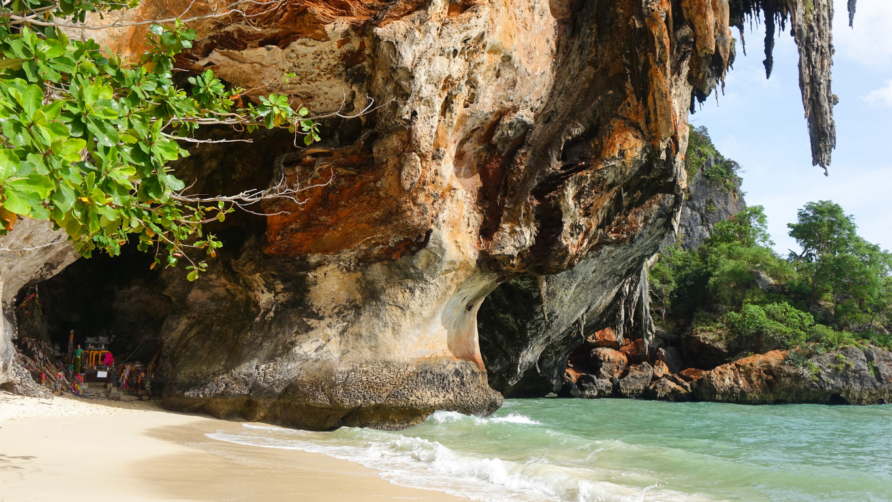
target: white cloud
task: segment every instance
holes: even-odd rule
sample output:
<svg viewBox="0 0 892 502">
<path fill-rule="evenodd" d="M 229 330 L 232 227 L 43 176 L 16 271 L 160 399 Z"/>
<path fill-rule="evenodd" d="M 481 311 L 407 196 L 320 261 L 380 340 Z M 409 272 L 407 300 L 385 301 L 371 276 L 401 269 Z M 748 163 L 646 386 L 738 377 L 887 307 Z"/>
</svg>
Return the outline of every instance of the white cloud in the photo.
<svg viewBox="0 0 892 502">
<path fill-rule="evenodd" d="M 888 0 L 858 0 L 853 29 L 848 27 L 848 21 L 847 0 L 835 0 L 834 5 L 835 14 L 833 32 L 837 58 L 850 59 L 862 65 L 869 67 L 881 67 L 892 63 L 892 28 L 892 3 Z"/>
<path fill-rule="evenodd" d="M 892 107 L 892 80 L 886 80 L 886 86 L 872 91 L 862 98 L 864 100 L 874 105 Z"/>
</svg>

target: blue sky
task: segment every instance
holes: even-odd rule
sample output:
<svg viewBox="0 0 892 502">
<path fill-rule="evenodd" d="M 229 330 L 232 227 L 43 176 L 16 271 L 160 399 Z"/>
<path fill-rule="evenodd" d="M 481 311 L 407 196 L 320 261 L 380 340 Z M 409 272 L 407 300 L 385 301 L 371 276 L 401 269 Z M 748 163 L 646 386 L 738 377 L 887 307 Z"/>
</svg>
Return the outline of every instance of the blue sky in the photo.
<svg viewBox="0 0 892 502">
<path fill-rule="evenodd" d="M 719 104 L 712 95 L 700 111 L 690 117 L 692 125 L 706 126 L 720 153 L 742 164 L 747 204 L 764 206 L 769 219 L 769 229 L 778 251 L 783 254 L 799 247 L 787 234 L 787 223 L 795 221 L 797 210 L 809 201 L 833 200 L 854 216 L 862 237 L 887 249 L 892 249 L 892 96 L 892 0 L 859 0 L 853 29 L 849 28 L 845 0 L 835 0 L 833 91 L 841 100 L 835 108 L 837 143 L 828 178 L 820 167 L 812 166 L 808 134 L 798 83 L 798 52 L 788 30 L 779 35 L 774 53 L 775 63 L 772 77 L 766 81 L 762 62 L 764 57 L 762 25 L 745 32 L 748 56 L 744 56 L 738 40 L 738 59 L 728 76 L 725 94 L 719 96 Z"/>
</svg>

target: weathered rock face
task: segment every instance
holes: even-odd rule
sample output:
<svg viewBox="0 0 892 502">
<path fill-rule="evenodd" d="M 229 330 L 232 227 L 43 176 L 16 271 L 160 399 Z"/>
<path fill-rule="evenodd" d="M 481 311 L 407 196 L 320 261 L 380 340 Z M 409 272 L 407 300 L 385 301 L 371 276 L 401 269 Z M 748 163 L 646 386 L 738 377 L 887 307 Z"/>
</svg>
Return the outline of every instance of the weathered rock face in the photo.
<svg viewBox="0 0 892 502">
<path fill-rule="evenodd" d="M 691 28 L 679 29 L 669 2 L 607 4 L 531 1 L 348 3 L 335 7 L 315 2 L 295 2 L 283 11 L 251 21 L 265 33 L 237 24 L 204 27 L 203 40 L 182 64 L 195 68 L 209 67 L 228 80 L 247 88 L 287 70 L 303 77 L 291 85 L 276 83 L 270 90 L 303 97 L 314 111 L 337 110 L 346 96 L 347 112 L 364 107 L 369 96 L 387 105 L 362 119 L 332 124 L 325 141 L 313 149 L 283 151 L 261 169 L 292 182 L 327 184 L 325 188 L 308 191 L 304 205 L 272 204 L 264 235 L 253 237 L 195 286 L 171 281 L 166 291 L 174 306 L 163 327 L 167 405 L 317 428 L 350 425 L 404 426 L 439 408 L 484 413 L 496 408 L 501 398 L 488 388 L 477 340 L 476 310 L 491 290 L 511 276 L 557 273 L 585 261 L 597 296 L 612 297 L 669 230 L 684 180 L 680 167 L 687 134 L 686 114 L 694 78 L 702 79 L 701 92 L 709 92 L 732 58 L 727 16 L 708 14 L 711 40 L 698 51 L 709 64 L 692 69 L 688 60 L 696 38 Z M 118 47 L 138 50 L 118 39 Z"/>
<path fill-rule="evenodd" d="M 63 231 L 53 231 L 51 222 L 26 219 L 17 222 L 13 230 L 5 236 L 0 236 L 0 306 L 2 310 L 0 330 L 0 386 L 24 395 L 47 397 L 50 392 L 34 383 L 27 371 L 19 365 L 12 342 L 16 335 L 16 321 L 14 311 L 15 296 L 24 286 L 48 279 L 78 258 L 72 246 L 66 242 L 68 238 Z"/>
<path fill-rule="evenodd" d="M 693 385 L 693 395 L 695 399 L 753 404 L 786 403 L 857 404 L 880 404 L 892 402 L 892 353 L 874 348 L 843 348 L 839 352 L 820 355 L 811 359 L 811 369 L 790 364 L 787 351 L 775 351 L 749 357 L 724 365 L 704 374 Z"/>
<path fill-rule="evenodd" d="M 684 202 L 679 222 L 678 238 L 683 249 L 696 249 L 709 237 L 714 225 L 720 221 L 726 220 L 746 208 L 740 185 L 738 180 L 730 180 L 726 182 L 711 180 L 702 174 L 694 177 L 689 186 L 689 195 Z M 671 244 L 675 239 L 670 238 L 666 244 Z"/>
<path fill-rule="evenodd" d="M 292 146 L 293 138 L 271 135 L 252 147 L 204 148 L 177 168 L 183 179 L 199 178 L 196 190 L 210 192 L 234 176 L 243 182 L 280 180 L 310 188 L 301 204 L 284 200 L 264 206 L 267 216 L 233 241 L 202 280 L 191 284 L 175 272 L 162 272 L 160 288 L 170 307 L 160 329 L 166 406 L 317 429 L 351 425 L 391 428 L 413 425 L 438 408 L 485 415 L 498 407 L 502 398 L 486 382 L 510 395 L 559 389 L 569 353 L 587 331 L 613 326 L 618 344 L 633 330 L 647 341 L 651 335 L 644 262 L 677 225 L 685 179 L 683 156 L 688 135 L 687 112 L 694 98 L 705 98 L 722 79 L 735 54 L 729 23 L 754 7 L 724 0 L 643 1 L 527 0 L 342 1 L 292 0 L 245 23 L 235 19 L 198 26 L 202 42 L 179 60 L 184 69 L 211 69 L 235 85 L 291 95 L 317 113 L 360 111 L 374 98 L 380 108 L 359 118 L 324 121 L 322 142 L 304 150 Z M 643 394 L 652 377 L 652 367 L 644 362 L 610 385 L 629 397 Z M 138 53 L 145 28 L 110 33 L 100 44 Z M 299 75 L 292 83 L 268 82 L 289 71 Z"/>
<path fill-rule="evenodd" d="M 316 148 L 283 152 L 268 172 L 302 184 L 326 183 L 327 187 L 309 191 L 302 207 L 283 202 L 265 207 L 270 216 L 263 236 L 246 242 L 238 253 L 197 284 L 175 287 L 174 309 L 163 326 L 167 405 L 315 428 L 354 425 L 397 427 L 413 424 L 437 408 L 487 414 L 499 405 L 501 397 L 489 389 L 477 340 L 477 310 L 490 291 L 512 276 L 589 272 L 586 281 L 604 306 L 658 246 L 677 212 L 684 177 L 680 152 L 684 151 L 693 75 L 720 77 L 732 56 L 726 16 L 711 16 L 714 40 L 701 48 L 710 65 L 691 69 L 689 58 L 697 38 L 668 3 L 526 2 L 419 3 L 403 10 L 382 5 L 347 14 L 308 3 L 301 11 L 301 29 L 260 41 L 233 25 L 218 34 L 210 27 L 205 45 L 197 46 L 193 65 L 210 67 L 226 78 L 247 88 L 263 67 L 288 72 L 309 60 L 321 73 L 283 91 L 308 97 L 310 106 L 321 111 L 338 108 L 345 93 L 350 111 L 364 106 L 368 95 L 387 105 L 371 115 L 342 125 Z M 559 321 L 571 324 L 593 304 L 589 300 Z"/>
</svg>

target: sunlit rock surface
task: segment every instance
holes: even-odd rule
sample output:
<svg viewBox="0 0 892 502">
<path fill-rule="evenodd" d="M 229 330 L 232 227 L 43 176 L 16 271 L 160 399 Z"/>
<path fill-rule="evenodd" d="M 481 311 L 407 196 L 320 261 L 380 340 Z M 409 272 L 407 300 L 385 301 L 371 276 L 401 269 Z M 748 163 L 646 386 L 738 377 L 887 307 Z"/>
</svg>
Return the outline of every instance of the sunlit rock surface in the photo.
<svg viewBox="0 0 892 502">
<path fill-rule="evenodd" d="M 555 387 L 574 344 L 567 342 L 595 323 L 615 325 L 619 344 L 628 330 L 649 329 L 643 264 L 676 227 L 686 183 L 683 156 L 687 142 L 689 109 L 719 86 L 735 54 L 730 26 L 761 9 L 737 0 L 665 0 L 453 0 L 345 1 L 293 0 L 270 6 L 251 6 L 249 23 L 239 17 L 201 22 L 197 46 L 178 60 L 182 69 L 209 70 L 256 95 L 284 92 L 319 116 L 337 112 L 346 117 L 372 106 L 362 117 L 322 119 L 323 140 L 309 148 L 297 148 L 291 135 L 265 135 L 253 145 L 197 149 L 177 170 L 198 192 L 262 186 L 282 179 L 310 188 L 299 202 L 282 200 L 255 209 L 267 218 L 247 218 L 203 279 L 190 284 L 175 271 L 162 272 L 160 289 L 172 305 L 161 329 L 165 405 L 173 408 L 316 429 L 348 425 L 396 428 L 416 424 L 437 408 L 487 415 L 499 406 L 503 396 L 489 387 L 486 366 L 501 379 L 499 390 Z M 829 145 L 833 125 L 825 102 L 830 76 L 819 71 L 830 58 L 819 55 L 805 66 L 807 105 L 819 145 Z M 146 26 L 85 33 L 122 52 L 141 53 Z M 802 26 L 801 16 L 793 18 L 813 47 L 827 47 L 829 33 Z M 522 308 L 535 314 L 512 324 L 501 315 Z M 536 381 L 520 383 L 529 368 L 538 365 Z M 156 15 L 151 3 L 128 17 Z M 292 71 L 298 76 L 287 83 L 279 77 Z"/>
</svg>

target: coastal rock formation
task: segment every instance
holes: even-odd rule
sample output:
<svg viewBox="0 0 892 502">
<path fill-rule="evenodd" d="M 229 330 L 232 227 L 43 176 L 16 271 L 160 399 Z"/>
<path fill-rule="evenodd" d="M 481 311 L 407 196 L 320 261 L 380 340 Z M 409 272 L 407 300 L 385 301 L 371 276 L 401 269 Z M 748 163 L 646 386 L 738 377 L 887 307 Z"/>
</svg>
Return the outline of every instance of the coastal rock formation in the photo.
<svg viewBox="0 0 892 502">
<path fill-rule="evenodd" d="M 805 365 L 799 366 L 790 362 L 788 351 L 772 351 L 765 354 L 755 355 L 721 366 L 702 375 L 693 386 L 693 397 L 699 400 L 719 401 L 752 404 L 787 403 L 856 404 L 875 404 L 892 403 L 892 352 L 873 348 L 861 349 L 847 346 L 836 353 L 828 353 L 811 358 Z"/>
<path fill-rule="evenodd" d="M 739 168 L 735 162 L 724 158 L 717 152 L 703 152 L 703 163 L 695 172 L 689 181 L 688 194 L 683 205 L 677 234 L 669 236 L 664 246 L 673 244 L 678 239 L 683 250 L 696 249 L 710 236 L 713 226 L 720 221 L 726 220 L 743 210 L 746 206 L 741 187 L 741 180 L 735 173 Z M 690 133 L 701 137 L 705 135 L 705 130 L 695 130 Z M 715 171 L 721 172 L 722 176 L 713 175 Z"/>
<path fill-rule="evenodd" d="M 513 277 L 541 278 L 571 269 L 591 292 L 577 311 L 556 317 L 574 327 L 581 312 L 604 309 L 658 247 L 679 209 L 687 131 L 686 117 L 695 75 L 701 92 L 710 92 L 733 58 L 726 16 L 709 16 L 711 42 L 701 42 L 668 2 L 566 3 L 528 0 L 519 2 L 418 3 L 406 6 L 324 8 L 313 3 L 259 25 L 282 33 L 259 40 L 236 23 L 217 33 L 213 27 L 184 63 L 209 68 L 237 84 L 249 87 L 258 67 L 286 70 L 306 59 L 322 71 L 285 92 L 315 97 L 306 101 L 318 111 L 337 110 L 346 93 L 347 114 L 366 106 L 368 95 L 384 106 L 370 115 L 330 125 L 332 133 L 311 149 L 278 151 L 274 163 L 252 167 L 303 185 L 318 184 L 300 207 L 287 201 L 268 205 L 265 233 L 250 238 L 196 284 L 170 284 L 174 307 L 162 328 L 166 406 L 320 429 L 346 425 L 401 427 L 416 423 L 436 408 L 488 414 L 502 401 L 487 385 L 484 361 L 478 349 L 477 309 L 494 288 Z M 696 43 L 706 64 L 691 68 L 690 56 Z M 312 91 L 324 86 L 337 94 L 326 101 Z"/>
<path fill-rule="evenodd" d="M 596 347 L 607 347 L 624 351 L 631 364 L 660 360 L 678 372 L 686 364 L 677 348 L 665 345 L 678 338 L 647 323 L 642 289 L 643 256 L 678 242 L 683 249 L 695 249 L 708 238 L 715 224 L 736 214 L 746 207 L 735 162 L 725 158 L 713 148 L 705 130 L 691 129 L 697 143 L 688 145 L 687 156 L 702 159 L 700 165 L 690 167 L 691 158 L 686 161 L 690 178 L 677 224 L 678 232 L 641 234 L 635 241 L 636 245 L 624 247 L 622 256 L 605 253 L 588 258 L 571 270 L 555 275 L 515 279 L 499 286 L 484 302 L 478 317 L 482 353 L 489 375 L 490 385 L 509 397 L 540 396 L 560 390 L 566 380 L 563 373 L 568 357 L 570 366 L 587 365 L 584 361 Z M 690 360 L 709 369 L 724 363 L 736 353 L 725 339 L 705 339 L 706 335 L 692 335 L 681 340 Z M 582 333 L 589 333 L 605 325 L 612 326 L 598 330 L 583 340 Z M 632 343 L 623 345 L 631 337 Z"/>
<path fill-rule="evenodd" d="M 160 334 L 166 407 L 321 430 L 345 425 L 396 428 L 413 425 L 437 409 L 486 414 L 498 408 L 504 395 L 541 395 L 561 388 L 569 354 L 588 334 L 611 326 L 616 344 L 637 338 L 626 358 L 635 361 L 623 377 L 611 370 L 610 389 L 632 398 L 644 394 L 653 376 L 654 330 L 648 303 L 646 262 L 677 227 L 686 183 L 687 111 L 721 85 L 736 52 L 730 29 L 751 14 L 793 21 L 803 56 L 803 96 L 811 126 L 815 161 L 827 165 L 833 137 L 832 104 L 824 99 L 829 89 L 829 31 L 813 28 L 802 14 L 806 2 L 703 1 L 457 0 L 344 1 L 290 0 L 272 7 L 262 3 L 248 9 L 249 19 L 208 20 L 197 26 L 200 41 L 178 60 L 182 70 L 210 70 L 237 86 L 289 95 L 318 114 L 340 114 L 321 121 L 323 141 L 310 148 L 296 148 L 291 135 L 262 134 L 253 145 L 199 147 L 176 168 L 178 175 L 204 194 L 284 181 L 307 188 L 304 200 L 271 202 L 259 209 L 265 217 L 243 216 L 209 273 L 193 284 L 175 271 L 157 271 L 145 297 L 161 294 L 169 311 L 151 314 Z M 142 51 L 146 26 L 101 32 L 99 43 L 128 54 Z M 123 16 L 152 17 L 159 5 L 146 2 Z M 193 8 L 192 2 L 173 2 L 163 8 Z M 600 378 L 586 392 L 607 392 Z M 278 77 L 291 71 L 299 76 L 286 82 Z M 119 307 L 123 314 L 137 308 L 132 302 Z"/>
<path fill-rule="evenodd" d="M 847 347 L 838 351 L 814 356 L 797 364 L 790 356 L 789 351 L 778 350 L 750 356 L 717 367 L 709 371 L 689 368 L 677 373 L 670 371 L 662 361 L 658 361 L 652 366 L 646 362 L 629 368 L 620 378 L 581 373 L 568 369 L 561 395 L 565 397 L 589 398 L 622 397 L 672 401 L 705 401 L 747 404 L 804 403 L 829 404 L 879 404 L 892 403 L 892 352 L 872 347 L 861 348 Z"/>
<path fill-rule="evenodd" d="M 67 235 L 61 230 L 53 231 L 51 222 L 25 219 L 16 222 L 12 232 L 0 238 L 0 327 L 0 387 L 22 395 L 50 397 L 48 390 L 34 383 L 30 375 L 20 364 L 16 357 L 12 342 L 16 337 L 15 297 L 23 287 L 48 279 L 76 260 L 78 256 L 72 245 L 67 242 Z"/>
</svg>

